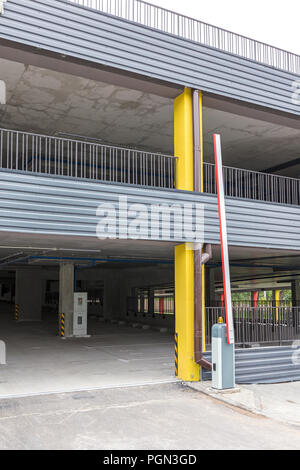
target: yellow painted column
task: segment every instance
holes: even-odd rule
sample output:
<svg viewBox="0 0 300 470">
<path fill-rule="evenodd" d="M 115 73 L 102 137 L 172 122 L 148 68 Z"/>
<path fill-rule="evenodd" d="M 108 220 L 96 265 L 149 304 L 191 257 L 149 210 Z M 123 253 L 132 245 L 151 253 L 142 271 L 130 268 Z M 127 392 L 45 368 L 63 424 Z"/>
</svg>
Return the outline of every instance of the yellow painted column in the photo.
<svg viewBox="0 0 300 470">
<path fill-rule="evenodd" d="M 184 92 L 175 99 L 174 106 L 174 148 L 175 156 L 178 158 L 177 163 L 177 189 L 191 191 L 193 191 L 194 187 L 193 155 L 193 116 L 192 93 L 191 89 L 185 88 Z"/>
<path fill-rule="evenodd" d="M 188 248 L 186 244 L 175 247 L 175 327 L 177 336 L 178 358 L 178 378 L 185 381 L 198 381 L 200 378 L 200 369 L 199 365 L 195 363 L 194 358 L 194 251 Z"/>
<path fill-rule="evenodd" d="M 194 360 L 194 251 L 190 249 L 189 244 L 186 244 L 175 247 L 175 314 L 176 352 L 176 368 L 178 376 L 181 380 L 190 381 L 199 381 L 200 377 L 200 367 Z M 182 94 L 175 99 L 174 106 L 174 140 L 175 156 L 178 158 L 177 163 L 177 189 L 181 190 L 194 191 L 194 152 L 193 129 L 193 110 L 192 93 L 191 89 L 186 88 Z M 202 94 L 200 94 L 201 147 L 203 146 L 202 131 Z M 204 267 L 203 270 L 203 306 L 205 306 L 204 295 Z M 205 319 L 203 319 L 204 332 L 205 330 Z"/>
<path fill-rule="evenodd" d="M 280 290 L 275 290 L 275 298 L 276 314 L 276 320 L 278 323 L 279 317 L 279 313 L 280 297 Z"/>
</svg>

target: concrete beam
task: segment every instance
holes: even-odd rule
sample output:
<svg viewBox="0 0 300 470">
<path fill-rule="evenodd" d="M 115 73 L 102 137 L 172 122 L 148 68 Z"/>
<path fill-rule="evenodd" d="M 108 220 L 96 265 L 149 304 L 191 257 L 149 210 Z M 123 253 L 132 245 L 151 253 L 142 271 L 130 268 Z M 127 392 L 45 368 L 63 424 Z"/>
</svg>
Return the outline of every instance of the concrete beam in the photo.
<svg viewBox="0 0 300 470">
<path fill-rule="evenodd" d="M 60 265 L 59 280 L 59 306 L 60 324 L 60 328 L 61 336 L 66 338 L 73 336 L 73 329 L 74 307 L 74 264 L 70 263 L 63 263 Z M 61 318 L 62 314 L 64 317 L 64 328 L 62 328 Z"/>
</svg>

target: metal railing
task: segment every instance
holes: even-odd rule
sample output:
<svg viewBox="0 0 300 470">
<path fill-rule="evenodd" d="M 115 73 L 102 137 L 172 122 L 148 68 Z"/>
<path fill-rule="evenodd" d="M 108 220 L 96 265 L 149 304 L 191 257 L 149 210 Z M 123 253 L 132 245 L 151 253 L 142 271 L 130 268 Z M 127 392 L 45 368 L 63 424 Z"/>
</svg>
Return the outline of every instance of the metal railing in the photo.
<svg viewBox="0 0 300 470">
<path fill-rule="evenodd" d="M 84 140 L 77 140 L 4 129 L 0 129 L 0 168 L 28 172 L 79 178 L 111 182 L 171 189 L 176 189 L 176 160 L 173 156 L 122 147 L 91 142 Z M 276 175 L 229 167 L 223 167 L 225 195 L 231 197 L 294 205 L 300 205 L 300 180 Z M 215 165 L 208 163 L 204 163 L 204 193 L 216 194 L 216 188 Z"/>
<path fill-rule="evenodd" d="M 177 13 L 140 0 L 67 0 L 71 3 L 90 8 L 133 22 L 171 34 L 189 40 L 261 63 L 296 74 L 300 74 L 300 56 L 295 54 L 249 38 Z"/>
<path fill-rule="evenodd" d="M 270 307 L 272 306 L 261 307 L 233 306 L 233 313 L 236 345 L 241 346 L 245 346 L 253 344 L 282 344 L 294 341 L 300 339 L 300 307 L 290 307 L 284 306 Z M 217 323 L 219 316 L 225 320 L 225 309 L 222 307 L 206 307 L 206 344 L 211 346 L 211 329 L 213 324 Z"/>
<path fill-rule="evenodd" d="M 68 139 L 3 129 L 0 129 L 0 168 L 5 169 L 70 177 L 83 178 L 111 182 L 155 187 L 171 189 L 176 187 L 176 158 L 172 156 L 147 152 L 138 150 L 77 140 Z"/>
<path fill-rule="evenodd" d="M 154 313 L 157 315 L 174 315 L 175 311 L 175 302 L 174 295 L 165 295 L 163 296 L 156 296 L 154 300 Z"/>
<path fill-rule="evenodd" d="M 127 311 L 128 315 L 131 314 L 136 317 L 148 317 L 157 318 L 161 317 L 165 319 L 168 316 L 174 316 L 175 312 L 175 303 L 174 294 L 167 295 L 155 295 L 152 299 L 147 295 L 140 295 L 129 297 L 127 297 Z"/>
<path fill-rule="evenodd" d="M 45 297 L 45 305 L 51 306 L 50 305 L 54 306 L 58 306 L 59 302 L 59 293 L 57 292 L 46 292 Z"/>
<path fill-rule="evenodd" d="M 232 300 L 232 305 L 236 308 L 245 307 L 243 308 L 272 307 L 277 307 L 275 306 L 285 307 L 300 306 L 300 301 L 293 302 L 290 300 L 278 300 L 280 301 L 273 300 L 263 300 L 259 299 L 257 302 L 250 300 L 244 301 L 246 300 L 240 301 Z M 224 307 L 224 300 L 210 300 L 209 303 L 209 307 Z"/>
<path fill-rule="evenodd" d="M 223 167 L 224 189 L 226 196 L 256 200 L 283 204 L 300 205 L 300 180 L 298 179 L 271 174 L 236 168 L 227 167 Z M 216 187 L 215 164 L 204 163 L 204 192 L 216 195 L 217 191 Z"/>
</svg>

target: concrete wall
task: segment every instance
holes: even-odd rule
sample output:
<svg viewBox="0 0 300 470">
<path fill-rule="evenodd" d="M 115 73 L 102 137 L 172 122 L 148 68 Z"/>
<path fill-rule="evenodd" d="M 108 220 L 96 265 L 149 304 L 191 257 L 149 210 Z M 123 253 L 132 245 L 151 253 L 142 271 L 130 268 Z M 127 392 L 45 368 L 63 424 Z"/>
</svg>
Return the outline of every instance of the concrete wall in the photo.
<svg viewBox="0 0 300 470">
<path fill-rule="evenodd" d="M 103 315 L 105 319 L 124 320 L 132 320 L 149 324 L 154 324 L 159 326 L 169 325 L 173 323 L 173 319 L 167 319 L 163 320 L 156 317 L 154 320 L 150 315 L 135 317 L 127 317 L 127 297 L 131 297 L 133 288 L 140 288 L 170 284 L 174 282 L 173 270 L 173 266 L 165 265 L 155 266 L 137 267 L 122 269 L 124 268 L 101 269 L 97 268 L 87 269 L 82 269 L 78 270 L 77 277 L 78 281 L 83 281 L 83 285 L 96 281 L 103 281 L 104 285 L 104 298 Z"/>
<path fill-rule="evenodd" d="M 127 297 L 132 295 L 132 289 L 135 288 L 152 287 L 150 286 L 157 287 L 175 283 L 174 282 L 174 266 L 163 265 L 159 266 L 153 266 L 128 269 L 124 270 L 122 277 L 122 283 L 120 287 L 120 318 L 132 320 L 136 322 L 148 324 L 153 326 L 173 328 L 175 317 L 173 316 L 166 316 L 165 319 L 157 315 L 153 318 L 151 314 L 141 315 L 137 317 L 131 316 L 127 317 L 127 302 L 126 304 Z"/>
<path fill-rule="evenodd" d="M 43 286 L 40 271 L 32 269 L 19 269 L 16 273 L 16 303 L 19 308 L 19 321 L 41 321 L 42 317 L 42 304 Z"/>
<path fill-rule="evenodd" d="M 157 315 L 153 318 L 151 314 L 141 315 L 137 317 L 131 316 L 127 316 L 127 297 L 132 296 L 133 288 L 145 288 L 166 286 L 174 283 L 174 274 L 172 265 L 154 265 L 154 266 L 123 268 L 90 268 L 78 269 L 76 277 L 82 284 L 83 290 L 89 286 L 99 286 L 99 292 L 104 287 L 104 302 L 103 309 L 99 310 L 99 314 L 102 313 L 105 319 L 126 320 L 159 326 L 172 327 L 174 323 L 174 316 L 166 316 L 164 320 Z M 24 267 L 16 270 L 16 302 L 19 306 L 19 317 L 20 321 L 40 321 L 42 318 L 42 306 L 44 302 L 47 280 L 59 280 L 59 268 L 45 268 L 37 269 Z"/>
<path fill-rule="evenodd" d="M 167 265 L 156 265 L 154 266 L 123 268 L 107 268 L 103 269 L 99 268 L 83 269 L 78 269 L 77 276 L 78 281 L 82 281 L 83 286 L 98 281 L 102 281 L 104 285 L 104 296 L 103 315 L 105 319 L 122 320 L 127 320 L 160 326 L 171 326 L 174 322 L 174 318 L 159 319 L 157 315 L 154 320 L 150 315 L 135 317 L 127 317 L 127 297 L 132 296 L 132 288 L 154 287 L 170 284 L 174 282 L 173 266 Z"/>
</svg>

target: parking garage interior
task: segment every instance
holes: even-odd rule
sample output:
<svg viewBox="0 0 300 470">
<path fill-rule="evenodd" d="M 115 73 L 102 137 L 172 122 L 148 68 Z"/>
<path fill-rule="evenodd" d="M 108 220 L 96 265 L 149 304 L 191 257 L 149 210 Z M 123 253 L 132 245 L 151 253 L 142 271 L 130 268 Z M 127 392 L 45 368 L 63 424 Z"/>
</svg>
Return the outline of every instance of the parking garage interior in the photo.
<svg viewBox="0 0 300 470">
<path fill-rule="evenodd" d="M 16 395 L 74 390 L 169 381 L 174 381 L 174 243 L 158 242 L 99 240 L 95 238 L 17 233 L 6 231 L 0 232 L 1 338 L 7 343 L 7 366 L 1 369 L 1 395 Z M 170 155 L 174 154 L 173 108 L 176 89 L 173 97 L 154 94 L 6 59 L 0 59 L 1 77 L 7 84 L 7 104 L 0 107 L 0 128 L 80 141 L 114 145 Z M 300 175 L 299 148 L 299 122 L 263 111 L 259 111 L 207 96 L 204 100 L 204 159 L 208 164 L 213 162 L 212 134 L 216 132 L 222 135 L 224 165 L 286 176 Z M 230 247 L 232 286 L 234 292 L 290 290 L 292 281 L 300 280 L 300 253 L 293 250 L 279 250 Z M 74 292 L 88 292 L 88 318 L 87 337 L 62 339 L 59 328 L 59 314 L 60 281 L 62 266 L 72 266 Z M 221 301 L 222 289 L 219 246 L 213 246 L 213 258 L 206 269 L 206 287 L 207 305 Z"/>
<path fill-rule="evenodd" d="M 21 246 L 1 247 L 1 312 L 0 316 L 1 338 L 7 344 L 7 366 L 1 368 L 1 396 L 15 396 L 76 390 L 109 388 L 130 385 L 171 382 L 176 380 L 174 373 L 174 246 L 164 243 L 155 245 L 144 259 L 145 243 L 127 243 L 122 247 L 116 242 L 92 244 L 83 251 L 82 240 L 66 244 L 60 239 L 22 237 L 22 241 L 31 242 L 32 246 Z M 236 294 L 258 291 L 262 294 L 275 291 L 290 292 L 293 281 L 300 279 L 298 262 L 300 255 L 293 252 L 250 249 L 246 252 L 236 247 L 230 247 L 233 300 Z M 74 292 L 87 292 L 88 303 L 86 336 L 73 338 L 62 338 L 59 330 L 59 315 L 60 277 L 65 265 L 74 267 Z M 218 246 L 213 246 L 213 259 L 206 268 L 206 304 L 209 312 L 210 306 L 219 305 L 222 299 L 221 258 Z M 207 315 L 206 348 L 210 350 L 209 333 L 210 323 Z"/>
</svg>

